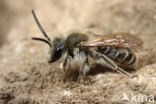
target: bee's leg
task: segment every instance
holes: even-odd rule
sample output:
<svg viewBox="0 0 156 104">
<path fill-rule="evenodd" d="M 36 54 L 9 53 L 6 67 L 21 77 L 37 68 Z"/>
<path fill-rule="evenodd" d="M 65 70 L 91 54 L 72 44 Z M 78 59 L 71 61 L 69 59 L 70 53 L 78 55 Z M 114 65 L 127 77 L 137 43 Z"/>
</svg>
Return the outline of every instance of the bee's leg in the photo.
<svg viewBox="0 0 156 104">
<path fill-rule="evenodd" d="M 68 68 L 67 64 L 68 62 L 71 58 L 72 57 L 68 55 L 70 54 L 67 54 L 64 60 L 63 64 L 63 68 L 64 72 L 67 72 L 67 68 Z"/>
<path fill-rule="evenodd" d="M 129 77 L 131 76 L 133 75 L 131 75 L 127 72 L 123 70 L 123 69 L 119 67 L 109 58 L 105 55 L 98 52 L 94 50 L 90 50 L 89 53 L 91 57 L 97 60 L 101 59 L 100 58 L 104 59 L 104 60 L 109 68 L 110 68 L 116 71 Z"/>
<path fill-rule="evenodd" d="M 83 81 L 86 75 L 89 70 L 89 66 L 88 57 L 86 56 L 84 61 L 81 67 L 79 72 L 79 76 L 78 81 L 81 82 Z"/>
</svg>

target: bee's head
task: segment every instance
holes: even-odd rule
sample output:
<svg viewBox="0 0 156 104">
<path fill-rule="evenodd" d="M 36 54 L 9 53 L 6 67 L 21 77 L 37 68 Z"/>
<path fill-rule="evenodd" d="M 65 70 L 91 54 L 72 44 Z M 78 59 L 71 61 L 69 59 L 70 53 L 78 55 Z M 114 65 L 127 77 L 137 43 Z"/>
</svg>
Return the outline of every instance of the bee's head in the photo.
<svg viewBox="0 0 156 104">
<path fill-rule="evenodd" d="M 58 37 L 54 38 L 52 42 L 51 40 L 46 33 L 39 22 L 35 14 L 34 10 L 32 10 L 33 18 L 34 16 L 35 21 L 37 24 L 41 32 L 42 32 L 46 39 L 34 37 L 31 39 L 41 41 L 49 45 L 50 49 L 49 53 L 48 53 L 50 57 L 49 58 L 49 63 L 52 63 L 56 61 L 61 58 L 62 54 L 64 50 L 64 46 L 63 39 L 62 39 Z"/>
<path fill-rule="evenodd" d="M 49 63 L 52 63 L 56 61 L 62 57 L 63 52 L 65 48 L 64 49 L 64 44 L 62 39 L 58 37 L 54 38 L 54 39 L 51 43 L 51 48 L 50 46 L 49 54 L 50 58 Z"/>
</svg>

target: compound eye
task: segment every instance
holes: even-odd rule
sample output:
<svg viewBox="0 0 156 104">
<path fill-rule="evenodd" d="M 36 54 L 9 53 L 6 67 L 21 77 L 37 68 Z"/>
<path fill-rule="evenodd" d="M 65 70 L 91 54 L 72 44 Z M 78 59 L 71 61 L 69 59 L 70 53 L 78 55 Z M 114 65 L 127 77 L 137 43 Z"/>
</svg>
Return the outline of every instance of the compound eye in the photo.
<svg viewBox="0 0 156 104">
<path fill-rule="evenodd" d="M 53 62 L 59 59 L 60 58 L 61 58 L 63 50 L 61 49 L 57 49 L 55 52 L 53 57 L 52 58 L 52 62 Z"/>
<path fill-rule="evenodd" d="M 63 51 L 64 49 L 64 45 L 61 39 L 56 38 L 54 41 L 54 49 L 53 50 L 54 52 L 52 56 L 50 61 L 48 62 L 50 63 L 54 62 L 61 58 L 62 56 Z"/>
</svg>

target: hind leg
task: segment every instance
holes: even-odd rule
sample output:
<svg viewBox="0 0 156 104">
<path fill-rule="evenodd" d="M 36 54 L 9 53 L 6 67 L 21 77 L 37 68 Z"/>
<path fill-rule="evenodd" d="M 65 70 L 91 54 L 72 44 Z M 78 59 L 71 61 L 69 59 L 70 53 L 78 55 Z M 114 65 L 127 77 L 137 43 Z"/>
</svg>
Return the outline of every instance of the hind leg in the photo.
<svg viewBox="0 0 156 104">
<path fill-rule="evenodd" d="M 117 72 L 129 77 L 133 75 L 130 75 L 129 73 L 125 71 L 121 68 L 116 65 L 117 64 L 105 55 L 100 53 L 95 50 L 90 50 L 89 53 L 92 58 L 96 60 L 99 60 L 101 58 L 105 60 L 103 61 L 105 61 L 107 66 L 112 69 L 116 71 L 117 71 Z"/>
</svg>

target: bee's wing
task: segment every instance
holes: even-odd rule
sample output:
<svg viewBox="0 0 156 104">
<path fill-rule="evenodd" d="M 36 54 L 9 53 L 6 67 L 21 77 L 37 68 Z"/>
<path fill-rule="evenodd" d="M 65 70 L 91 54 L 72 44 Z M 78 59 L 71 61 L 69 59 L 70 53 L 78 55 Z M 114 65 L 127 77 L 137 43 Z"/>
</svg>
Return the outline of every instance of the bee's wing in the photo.
<svg viewBox="0 0 156 104">
<path fill-rule="evenodd" d="M 90 48 L 93 47 L 106 46 L 110 46 L 118 48 L 129 48 L 135 51 L 137 51 L 142 48 L 143 42 L 142 40 L 141 40 L 137 37 L 133 35 L 125 33 L 113 33 L 115 34 L 99 35 L 94 35 L 93 38 L 92 37 L 89 41 L 80 43 L 81 48 L 82 47 L 86 47 Z"/>
</svg>

